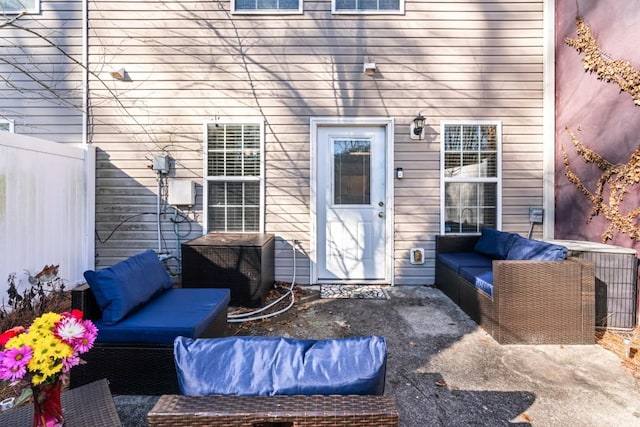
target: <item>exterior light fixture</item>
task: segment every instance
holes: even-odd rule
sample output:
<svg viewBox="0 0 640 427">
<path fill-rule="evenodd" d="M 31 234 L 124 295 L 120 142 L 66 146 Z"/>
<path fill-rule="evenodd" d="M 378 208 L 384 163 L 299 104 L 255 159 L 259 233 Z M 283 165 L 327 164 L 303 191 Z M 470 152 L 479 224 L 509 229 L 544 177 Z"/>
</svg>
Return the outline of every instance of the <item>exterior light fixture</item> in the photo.
<svg viewBox="0 0 640 427">
<path fill-rule="evenodd" d="M 110 72 L 111 77 L 116 80 L 123 81 L 127 80 L 128 79 L 128 75 L 125 69 L 121 68 L 118 70 Z"/>
<path fill-rule="evenodd" d="M 376 63 L 373 62 L 363 63 L 363 73 L 366 75 L 373 76 L 375 73 L 377 69 Z"/>
<path fill-rule="evenodd" d="M 425 130 L 425 124 L 426 118 L 419 113 L 413 120 L 410 127 L 410 138 L 413 140 L 420 140 L 424 138 Z"/>
</svg>

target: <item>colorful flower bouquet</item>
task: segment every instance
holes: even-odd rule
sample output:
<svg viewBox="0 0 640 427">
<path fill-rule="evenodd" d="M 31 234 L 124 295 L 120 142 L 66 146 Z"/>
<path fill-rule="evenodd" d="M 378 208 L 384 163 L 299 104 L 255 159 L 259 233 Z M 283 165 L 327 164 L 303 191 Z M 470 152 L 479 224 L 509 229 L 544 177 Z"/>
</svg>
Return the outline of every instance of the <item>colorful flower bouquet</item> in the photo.
<svg viewBox="0 0 640 427">
<path fill-rule="evenodd" d="M 60 314 L 48 311 L 35 319 L 28 329 L 20 326 L 8 330 L 0 335 L 0 380 L 8 381 L 13 386 L 22 386 L 23 390 L 13 406 L 18 406 L 33 396 L 35 413 L 33 417 L 42 417 L 42 423 L 38 423 L 34 418 L 34 425 L 61 425 L 64 421 L 59 401 L 61 383 L 67 380 L 70 369 L 82 362 L 79 356 L 91 349 L 97 336 L 97 329 L 91 320 L 83 320 L 83 314 L 79 309 Z M 49 423 L 47 413 L 38 415 L 37 411 L 54 412 L 53 417 L 61 424 Z M 57 402 L 52 404 L 47 400 L 57 393 Z"/>
</svg>

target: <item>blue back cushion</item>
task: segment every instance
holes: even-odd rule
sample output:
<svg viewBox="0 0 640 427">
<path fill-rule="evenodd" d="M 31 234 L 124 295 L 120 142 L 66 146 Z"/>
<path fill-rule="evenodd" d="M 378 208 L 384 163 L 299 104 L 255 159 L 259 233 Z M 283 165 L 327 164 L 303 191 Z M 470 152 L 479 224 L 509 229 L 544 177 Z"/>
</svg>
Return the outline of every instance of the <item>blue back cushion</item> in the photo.
<svg viewBox="0 0 640 427">
<path fill-rule="evenodd" d="M 322 340 L 310 340 L 270 337 L 247 336 L 211 339 L 191 339 L 179 336 L 174 343 L 174 353 L 180 390 L 183 395 L 321 395 L 336 394 L 383 395 L 386 370 L 386 343 L 383 337 L 369 336 Z"/>
<path fill-rule="evenodd" d="M 95 322 L 99 331 L 97 341 L 101 343 L 136 343 L 173 345 L 175 337 L 180 336 L 196 338 L 203 335 L 207 328 L 220 313 L 227 310 L 230 299 L 230 290 L 222 288 L 172 288 L 162 293 L 125 318 L 114 325 L 105 325 L 101 319 Z"/>
<path fill-rule="evenodd" d="M 491 269 L 492 265 L 492 259 L 474 252 L 454 252 L 452 253 L 441 253 L 437 255 L 438 260 L 457 273 L 460 273 L 460 268 L 465 267 L 485 267 Z"/>
<path fill-rule="evenodd" d="M 173 286 L 171 278 L 159 260 L 155 252 L 151 250 L 147 250 L 141 253 L 103 269 L 96 271 L 90 270 L 85 272 L 84 276 L 102 311 L 102 321 L 108 325 L 113 325 L 157 294 Z"/>
<path fill-rule="evenodd" d="M 507 257 L 508 260 L 564 260 L 567 256 L 567 248 L 563 246 L 526 238 L 516 235 Z"/>
<path fill-rule="evenodd" d="M 516 235 L 512 233 L 503 232 L 495 229 L 483 228 L 481 231 L 481 236 L 476 243 L 474 247 L 474 251 L 487 256 L 493 259 L 505 259 Z"/>
</svg>

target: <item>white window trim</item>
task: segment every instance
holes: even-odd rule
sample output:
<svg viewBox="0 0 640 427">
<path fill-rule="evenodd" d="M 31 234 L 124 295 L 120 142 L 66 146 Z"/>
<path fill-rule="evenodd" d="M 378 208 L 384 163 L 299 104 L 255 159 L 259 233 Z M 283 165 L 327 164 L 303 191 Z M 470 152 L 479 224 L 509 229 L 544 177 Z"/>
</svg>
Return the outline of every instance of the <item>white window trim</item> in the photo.
<svg viewBox="0 0 640 427">
<path fill-rule="evenodd" d="M 502 227 L 502 150 L 503 143 L 502 128 L 502 122 L 498 120 L 472 120 L 451 120 L 441 121 L 440 126 L 440 224 L 440 234 L 445 235 L 445 184 L 451 182 L 497 182 L 496 199 L 496 228 L 500 230 Z M 495 125 L 497 132 L 497 175 L 495 178 L 481 177 L 474 178 L 470 177 L 452 178 L 445 176 L 445 162 L 444 131 L 446 125 L 472 125 L 476 126 L 489 125 Z M 473 233 L 453 233 L 449 232 L 448 235 L 463 234 L 475 234 Z"/>
<path fill-rule="evenodd" d="M 30 9 L 27 8 L 19 10 L 5 10 L 1 2 L 0 5 L 0 15 L 4 14 L 5 15 L 18 15 L 22 13 L 34 14 L 38 14 L 41 12 L 40 5 L 40 0 L 35 0 L 34 5 L 34 7 Z"/>
<path fill-rule="evenodd" d="M 14 121 L 9 119 L 0 118 L 0 123 L 9 124 L 9 128 L 8 132 L 11 133 L 15 133 L 15 130 Z"/>
<path fill-rule="evenodd" d="M 302 14 L 304 10 L 303 0 L 298 0 L 298 9 L 235 9 L 236 0 L 230 0 L 231 4 L 230 8 L 232 14 L 242 15 L 246 14 L 253 15 L 259 14 L 257 15 L 275 14 L 280 15 L 282 14 L 287 15 Z"/>
<path fill-rule="evenodd" d="M 259 192 L 260 190 L 259 202 L 260 206 L 259 211 L 259 230 L 245 233 L 264 233 L 265 227 L 265 127 L 264 120 L 257 118 L 249 118 L 243 119 L 220 119 L 203 123 L 203 203 L 202 207 L 203 213 L 203 235 L 208 233 L 209 218 L 208 217 L 208 182 L 221 181 L 229 182 L 232 181 L 260 181 Z M 207 165 L 208 157 L 208 126 L 215 123 L 224 124 L 241 124 L 258 125 L 260 128 L 260 177 L 209 177 Z"/>
<path fill-rule="evenodd" d="M 331 13 L 338 15 L 342 14 L 347 15 L 370 15 L 374 14 L 381 15 L 401 15 L 405 14 L 405 0 L 399 0 L 399 10 L 382 10 L 372 9 L 366 10 L 350 9 L 346 9 L 336 10 L 336 0 L 331 0 Z"/>
</svg>

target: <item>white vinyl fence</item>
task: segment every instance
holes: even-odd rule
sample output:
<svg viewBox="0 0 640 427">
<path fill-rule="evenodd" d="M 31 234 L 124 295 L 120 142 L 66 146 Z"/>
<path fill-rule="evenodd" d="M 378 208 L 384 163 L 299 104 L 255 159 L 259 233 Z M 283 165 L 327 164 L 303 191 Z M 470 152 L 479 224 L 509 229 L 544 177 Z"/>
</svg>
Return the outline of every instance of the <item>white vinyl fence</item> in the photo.
<svg viewBox="0 0 640 427">
<path fill-rule="evenodd" d="M 95 147 L 56 143 L 27 136 L 0 132 L 0 304 L 7 303 L 8 276 L 14 272 L 21 293 L 28 285 L 28 276 L 40 272 L 45 265 L 59 265 L 58 275 L 69 289 L 83 281 L 83 271 L 94 266 L 94 213 Z"/>
</svg>

